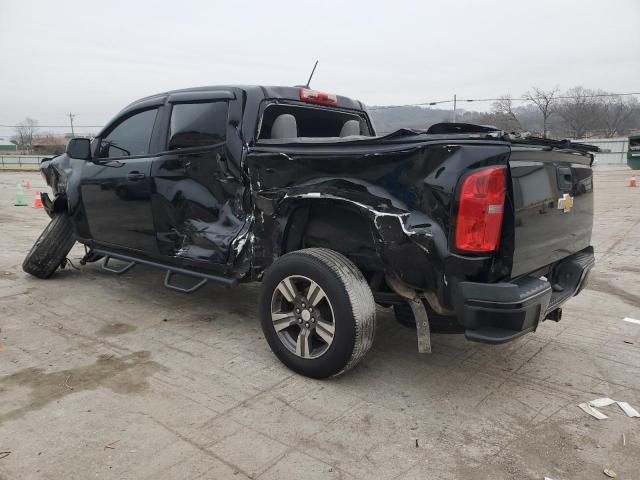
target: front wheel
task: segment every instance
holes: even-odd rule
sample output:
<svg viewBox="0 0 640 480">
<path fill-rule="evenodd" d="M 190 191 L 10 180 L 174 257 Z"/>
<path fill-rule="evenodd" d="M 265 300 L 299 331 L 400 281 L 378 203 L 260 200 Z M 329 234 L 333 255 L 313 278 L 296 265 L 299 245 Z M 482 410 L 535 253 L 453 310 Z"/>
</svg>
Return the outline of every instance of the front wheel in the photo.
<svg viewBox="0 0 640 480">
<path fill-rule="evenodd" d="M 55 215 L 42 233 L 36 241 L 24 260 L 22 266 L 24 271 L 41 279 L 48 279 L 62 263 L 75 243 L 75 239 L 72 224 L 70 218 L 64 213 L 60 213 Z"/>
<path fill-rule="evenodd" d="M 273 352 L 288 368 L 303 375 L 314 378 L 324 378 L 340 374 L 355 366 L 364 356 L 372 346 L 375 330 L 375 305 L 372 293 L 363 275 L 351 261 L 337 252 L 321 248 L 311 248 L 288 253 L 275 262 L 265 273 L 260 294 L 260 310 L 262 329 Z"/>
</svg>

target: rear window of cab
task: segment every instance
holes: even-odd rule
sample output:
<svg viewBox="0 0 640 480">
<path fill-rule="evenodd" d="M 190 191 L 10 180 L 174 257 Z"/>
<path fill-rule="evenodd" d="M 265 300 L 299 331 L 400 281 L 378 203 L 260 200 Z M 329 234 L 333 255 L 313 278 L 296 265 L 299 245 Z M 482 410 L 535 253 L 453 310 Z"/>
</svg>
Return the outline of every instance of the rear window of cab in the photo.
<svg viewBox="0 0 640 480">
<path fill-rule="evenodd" d="M 358 136 L 371 136 L 372 132 L 364 114 L 325 107 L 287 104 L 273 104 L 266 107 L 261 120 L 258 140 L 273 140 L 289 138 L 324 138 Z"/>
</svg>

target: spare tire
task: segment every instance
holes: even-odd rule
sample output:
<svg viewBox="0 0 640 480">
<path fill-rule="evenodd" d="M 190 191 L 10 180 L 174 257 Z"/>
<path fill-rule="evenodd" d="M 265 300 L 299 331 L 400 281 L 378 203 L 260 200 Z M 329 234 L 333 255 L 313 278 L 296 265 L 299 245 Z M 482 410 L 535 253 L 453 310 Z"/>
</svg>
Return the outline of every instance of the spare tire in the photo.
<svg viewBox="0 0 640 480">
<path fill-rule="evenodd" d="M 25 272 L 42 279 L 48 279 L 62 263 L 75 243 L 75 239 L 71 221 L 65 213 L 55 215 L 36 241 L 23 262 L 22 268 Z"/>
</svg>

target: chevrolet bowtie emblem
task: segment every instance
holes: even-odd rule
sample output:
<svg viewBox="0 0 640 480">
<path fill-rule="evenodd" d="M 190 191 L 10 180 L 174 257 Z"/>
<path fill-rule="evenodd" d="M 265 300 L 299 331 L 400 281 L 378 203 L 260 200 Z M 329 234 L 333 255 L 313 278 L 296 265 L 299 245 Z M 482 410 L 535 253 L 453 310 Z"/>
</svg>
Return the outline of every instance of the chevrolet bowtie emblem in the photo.
<svg viewBox="0 0 640 480">
<path fill-rule="evenodd" d="M 558 198 L 558 204 L 557 208 L 561 210 L 563 210 L 564 213 L 568 213 L 571 209 L 573 207 L 574 201 L 573 197 L 570 195 L 565 193 L 562 198 Z"/>
</svg>

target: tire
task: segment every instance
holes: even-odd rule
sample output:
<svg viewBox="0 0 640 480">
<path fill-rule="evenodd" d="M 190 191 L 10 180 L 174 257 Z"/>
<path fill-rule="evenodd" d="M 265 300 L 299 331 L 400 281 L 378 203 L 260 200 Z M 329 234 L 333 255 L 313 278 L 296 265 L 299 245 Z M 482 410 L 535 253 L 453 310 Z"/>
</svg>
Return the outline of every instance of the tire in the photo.
<svg viewBox="0 0 640 480">
<path fill-rule="evenodd" d="M 353 263 L 341 254 L 325 248 L 309 248 L 288 253 L 276 261 L 265 273 L 260 294 L 260 313 L 263 332 L 274 354 L 290 369 L 305 376 L 318 379 L 339 375 L 354 367 L 366 354 L 372 345 L 375 332 L 376 310 L 373 295 L 363 275 Z"/>
<path fill-rule="evenodd" d="M 464 328 L 458 322 L 456 316 L 450 316 L 438 315 L 424 299 L 422 301 L 427 311 L 429 322 L 430 330 L 435 333 L 464 333 Z M 402 325 L 415 331 L 416 327 L 415 319 L 412 310 L 408 304 L 395 304 L 393 308 L 396 320 Z"/>
<path fill-rule="evenodd" d="M 27 255 L 23 263 L 22 267 L 25 272 L 42 279 L 46 279 L 50 277 L 64 260 L 76 241 L 75 240 L 71 221 L 65 213 L 55 215 L 39 237 Z"/>
</svg>

